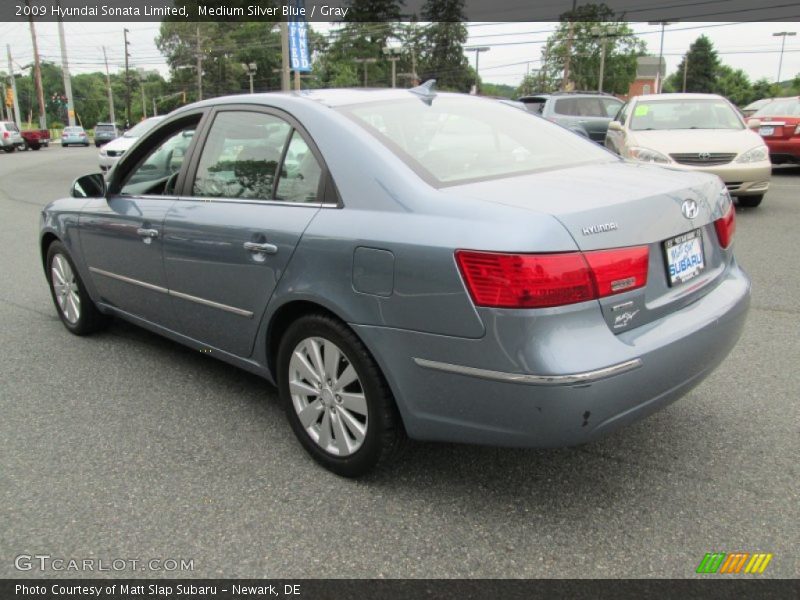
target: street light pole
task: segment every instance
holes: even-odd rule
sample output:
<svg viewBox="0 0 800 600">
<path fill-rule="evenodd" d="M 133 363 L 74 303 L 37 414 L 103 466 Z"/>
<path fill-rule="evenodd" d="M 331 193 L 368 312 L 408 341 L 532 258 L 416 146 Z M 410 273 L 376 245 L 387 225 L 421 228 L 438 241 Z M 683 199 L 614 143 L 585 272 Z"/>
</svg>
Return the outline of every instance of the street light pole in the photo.
<svg viewBox="0 0 800 600">
<path fill-rule="evenodd" d="M 399 55 L 403 52 L 403 49 L 398 47 L 387 47 L 389 46 L 383 48 L 383 53 L 387 55 L 387 59 L 391 62 L 391 87 L 396 89 L 396 64 L 400 57 Z"/>
<path fill-rule="evenodd" d="M 470 52 L 475 52 L 475 68 L 476 72 L 475 87 L 475 94 L 478 95 L 479 91 L 479 59 L 480 53 L 485 52 L 490 50 L 492 48 L 485 46 L 474 46 L 472 47 L 465 47 L 463 51 Z"/>
<path fill-rule="evenodd" d="M 663 47 L 664 43 L 665 27 L 673 23 L 669 21 L 651 21 L 647 24 L 654 25 L 661 25 L 660 45 L 659 54 L 659 59 L 657 69 L 655 84 L 655 94 L 661 94 L 662 78 L 661 73 L 663 61 Z"/>
<path fill-rule="evenodd" d="M 377 62 L 377 58 L 355 58 L 354 61 L 358 64 L 364 64 L 364 88 L 368 87 L 368 64 L 373 64 Z"/>
<path fill-rule="evenodd" d="M 785 42 L 787 36 L 797 36 L 796 32 L 783 31 L 771 34 L 775 37 L 781 37 L 781 46 L 777 79 L 776 78 L 776 83 L 780 83 L 780 80 L 782 68 L 782 61 L 784 52 Z"/>
<path fill-rule="evenodd" d="M 241 63 L 243 68 L 248 76 L 249 78 L 249 84 L 250 94 L 254 94 L 254 76 L 257 71 L 257 64 L 253 62 L 248 63 Z"/>
</svg>

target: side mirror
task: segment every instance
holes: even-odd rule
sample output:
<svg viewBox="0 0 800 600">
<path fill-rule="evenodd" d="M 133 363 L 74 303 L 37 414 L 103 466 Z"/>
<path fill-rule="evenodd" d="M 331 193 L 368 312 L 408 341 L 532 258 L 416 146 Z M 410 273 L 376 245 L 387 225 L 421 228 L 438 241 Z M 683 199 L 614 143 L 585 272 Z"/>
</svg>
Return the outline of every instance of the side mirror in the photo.
<svg viewBox="0 0 800 600">
<path fill-rule="evenodd" d="M 761 119 L 755 118 L 748 119 L 747 126 L 750 129 L 758 129 L 760 128 L 762 123 Z"/>
<path fill-rule="evenodd" d="M 70 196 L 76 198 L 96 198 L 105 197 L 106 191 L 106 186 L 105 179 L 102 173 L 95 173 L 77 178 L 73 183 L 70 192 Z"/>
<path fill-rule="evenodd" d="M 608 126 L 608 130 L 617 131 L 622 131 L 622 124 L 618 121 L 614 120 L 610 122 Z"/>
</svg>

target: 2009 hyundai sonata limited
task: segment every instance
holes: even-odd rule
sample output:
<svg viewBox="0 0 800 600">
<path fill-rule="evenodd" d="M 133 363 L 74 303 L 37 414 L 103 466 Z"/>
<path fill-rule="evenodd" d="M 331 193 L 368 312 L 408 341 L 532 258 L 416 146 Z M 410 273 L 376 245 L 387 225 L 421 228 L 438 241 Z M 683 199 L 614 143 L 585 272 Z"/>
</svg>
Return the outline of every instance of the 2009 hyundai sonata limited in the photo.
<svg viewBox="0 0 800 600">
<path fill-rule="evenodd" d="M 415 439 L 536 447 L 581 444 L 663 407 L 699 383 L 724 359 L 739 338 L 749 303 L 749 281 L 733 257 L 734 212 L 728 191 L 717 176 L 628 162 L 558 126 L 492 100 L 436 92 L 426 84 L 413 90 L 338 90 L 216 98 L 176 110 L 126 152 L 106 180 L 96 174 L 76 180 L 70 197 L 48 204 L 41 216 L 41 253 L 57 311 L 68 330 L 81 336 L 97 329 L 113 314 L 276 382 L 293 430 L 306 450 L 324 466 L 347 477 L 363 474 L 392 455 L 406 435 Z"/>
</svg>

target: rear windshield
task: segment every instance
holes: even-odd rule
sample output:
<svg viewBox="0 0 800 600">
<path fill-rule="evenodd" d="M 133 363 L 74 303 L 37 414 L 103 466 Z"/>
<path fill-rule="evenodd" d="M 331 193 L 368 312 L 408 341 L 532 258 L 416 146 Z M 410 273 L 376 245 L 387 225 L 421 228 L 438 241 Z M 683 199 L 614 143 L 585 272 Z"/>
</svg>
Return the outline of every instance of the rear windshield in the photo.
<svg viewBox="0 0 800 600">
<path fill-rule="evenodd" d="M 554 107 L 554 112 L 558 114 L 569 116 L 610 117 L 614 117 L 623 103 L 613 98 L 595 97 L 568 97 L 556 100 Z"/>
<path fill-rule="evenodd" d="M 800 116 L 800 99 L 796 98 L 785 98 L 783 99 L 776 99 L 756 112 L 753 116 L 755 117 L 770 116 Z"/>
<path fill-rule="evenodd" d="M 438 96 L 429 105 L 417 98 L 353 105 L 339 109 L 376 137 L 422 177 L 434 185 L 448 185 L 478 180 L 506 177 L 520 174 L 593 162 L 614 160 L 610 154 L 595 144 L 545 120 L 498 102 L 468 97 Z"/>
<path fill-rule="evenodd" d="M 2 122 L 2 124 L 5 129 L 9 131 L 18 132 L 19 130 L 14 122 Z"/>
<path fill-rule="evenodd" d="M 64 129 L 64 133 L 78 133 L 83 131 L 83 127 L 67 127 Z"/>
<path fill-rule="evenodd" d="M 97 124 L 95 127 L 95 131 L 114 131 L 115 127 L 113 125 L 103 124 Z"/>
<path fill-rule="evenodd" d="M 630 129 L 635 130 L 685 130 L 692 129 L 737 130 L 744 129 L 744 124 L 736 111 L 724 99 L 691 99 L 640 101 L 636 103 L 630 123 Z"/>
</svg>

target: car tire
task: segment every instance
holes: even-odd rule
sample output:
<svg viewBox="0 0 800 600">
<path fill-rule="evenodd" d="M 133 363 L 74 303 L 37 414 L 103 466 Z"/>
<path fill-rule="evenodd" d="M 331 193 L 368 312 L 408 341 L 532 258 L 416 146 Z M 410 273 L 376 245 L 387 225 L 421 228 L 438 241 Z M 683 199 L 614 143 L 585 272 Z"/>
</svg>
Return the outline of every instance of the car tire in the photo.
<svg viewBox="0 0 800 600">
<path fill-rule="evenodd" d="M 15 146 L 11 145 L 3 148 L 6 153 L 12 153 L 16 150 Z"/>
<path fill-rule="evenodd" d="M 339 320 L 325 314 L 310 314 L 300 318 L 290 325 L 281 340 L 277 358 L 277 377 L 280 397 L 293 431 L 304 448 L 318 463 L 338 475 L 352 478 L 361 476 L 385 464 L 395 456 L 405 440 L 405 433 L 392 393 L 378 366 L 364 345 L 351 329 Z"/>
<path fill-rule="evenodd" d="M 61 144 L 62 148 L 66 148 L 67 146 L 67 144 L 63 143 Z"/>
<path fill-rule="evenodd" d="M 47 267 L 46 271 L 52 298 L 61 321 L 70 332 L 76 335 L 86 335 L 94 332 L 104 327 L 110 319 L 100 312 L 88 294 L 75 266 L 66 249 L 62 243 L 57 241 L 50 244 L 47 253 L 46 263 Z"/>
<path fill-rule="evenodd" d="M 23 142 L 21 146 L 20 145 L 20 150 L 24 151 L 28 151 L 30 148 L 30 147 L 26 140 L 23 140 Z"/>
<path fill-rule="evenodd" d="M 765 195 L 761 194 L 760 195 L 742 196 L 737 198 L 738 204 L 743 207 L 753 208 L 758 207 L 761 203 Z"/>
</svg>

